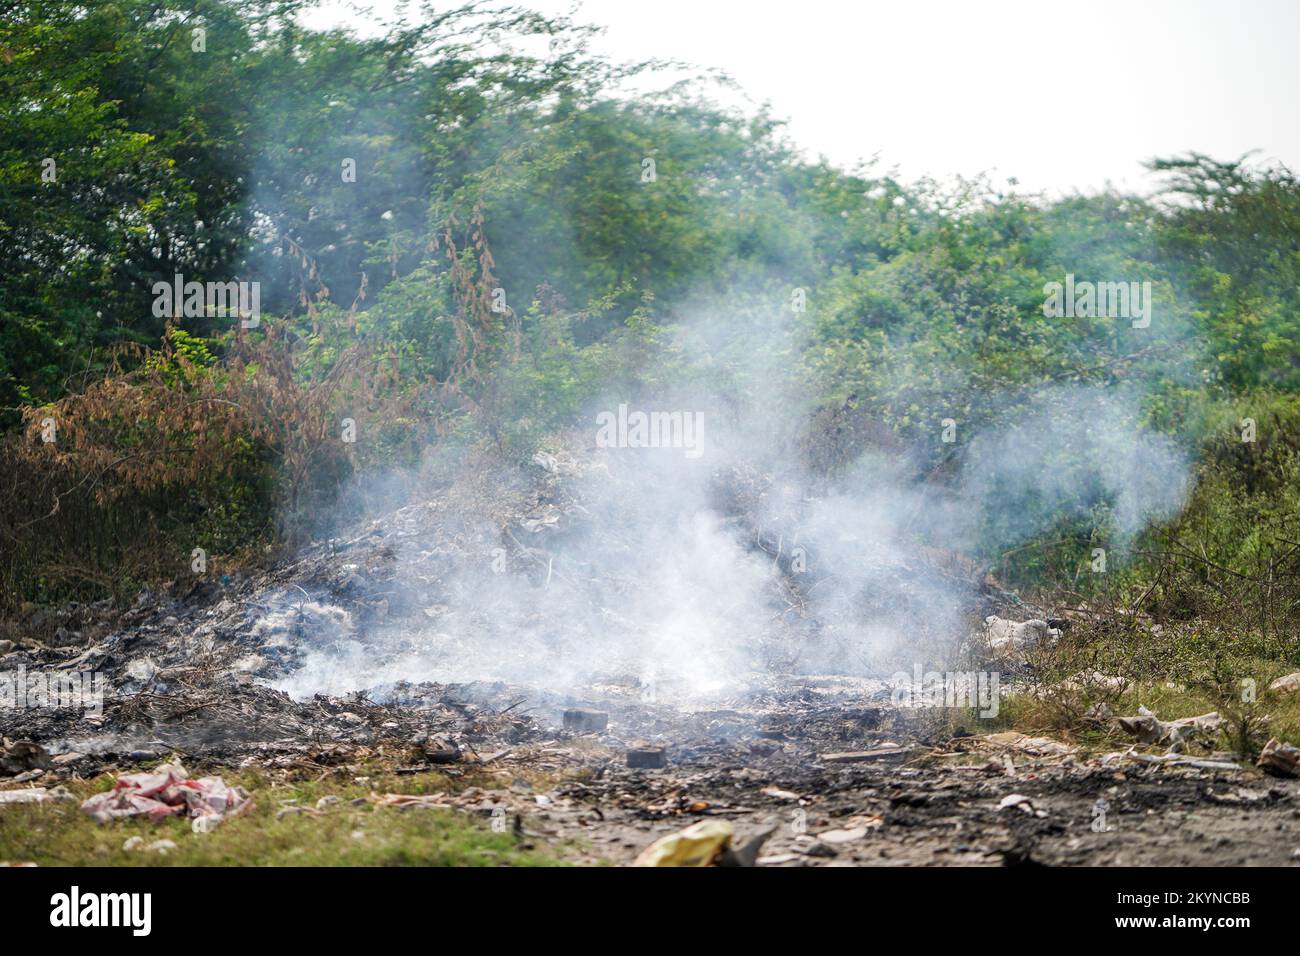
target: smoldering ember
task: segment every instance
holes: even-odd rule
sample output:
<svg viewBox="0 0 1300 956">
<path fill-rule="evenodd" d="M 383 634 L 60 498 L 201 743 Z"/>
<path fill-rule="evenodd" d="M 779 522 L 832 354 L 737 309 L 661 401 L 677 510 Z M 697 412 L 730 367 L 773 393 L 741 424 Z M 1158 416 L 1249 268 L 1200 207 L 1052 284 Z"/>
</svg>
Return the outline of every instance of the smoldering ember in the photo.
<svg viewBox="0 0 1300 956">
<path fill-rule="evenodd" d="M 1130 158 L 1143 187 L 1094 184 L 1062 157 L 1033 191 L 981 169 L 988 152 L 949 143 L 967 177 L 848 160 L 820 141 L 804 107 L 789 130 L 706 71 L 678 76 L 667 49 L 621 64 L 581 20 L 484 7 L 341 15 L 337 30 L 267 0 L 106 0 L 94 5 L 29 0 L 0 26 L 6 130 L 0 199 L 0 862 L 14 865 L 373 866 L 1284 866 L 1300 864 L 1300 257 L 1300 185 L 1282 160 L 1190 153 Z M 982 82 L 979 61 L 954 55 L 953 88 Z M 899 147 L 861 132 L 862 155 Z M 595 20 L 633 16 L 597 2 Z"/>
</svg>

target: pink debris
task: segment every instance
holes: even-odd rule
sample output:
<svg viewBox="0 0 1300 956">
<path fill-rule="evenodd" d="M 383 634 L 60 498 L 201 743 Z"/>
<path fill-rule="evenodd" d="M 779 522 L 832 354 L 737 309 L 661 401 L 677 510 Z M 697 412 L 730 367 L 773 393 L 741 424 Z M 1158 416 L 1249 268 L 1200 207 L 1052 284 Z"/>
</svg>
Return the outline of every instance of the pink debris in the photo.
<svg viewBox="0 0 1300 956">
<path fill-rule="evenodd" d="M 168 763 L 151 773 L 130 774 L 120 777 L 111 791 L 90 797 L 82 805 L 82 809 L 100 822 L 122 817 L 147 815 L 155 822 L 171 815 L 182 814 L 195 818 L 212 816 L 218 819 L 241 812 L 249 803 L 248 793 L 241 787 L 228 787 L 220 777 L 206 777 L 192 781 L 180 763 Z"/>
</svg>

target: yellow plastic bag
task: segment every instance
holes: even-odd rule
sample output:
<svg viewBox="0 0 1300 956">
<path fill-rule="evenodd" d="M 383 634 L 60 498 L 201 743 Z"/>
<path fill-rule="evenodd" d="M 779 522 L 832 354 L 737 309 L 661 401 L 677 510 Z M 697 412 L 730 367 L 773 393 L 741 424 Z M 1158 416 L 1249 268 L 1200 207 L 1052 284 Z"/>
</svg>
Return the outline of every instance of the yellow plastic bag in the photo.
<svg viewBox="0 0 1300 956">
<path fill-rule="evenodd" d="M 645 849 L 637 858 L 634 865 L 658 867 L 698 867 L 707 866 L 730 845 L 733 835 L 732 825 L 724 820 L 705 820 L 676 833 L 663 837 Z"/>
</svg>

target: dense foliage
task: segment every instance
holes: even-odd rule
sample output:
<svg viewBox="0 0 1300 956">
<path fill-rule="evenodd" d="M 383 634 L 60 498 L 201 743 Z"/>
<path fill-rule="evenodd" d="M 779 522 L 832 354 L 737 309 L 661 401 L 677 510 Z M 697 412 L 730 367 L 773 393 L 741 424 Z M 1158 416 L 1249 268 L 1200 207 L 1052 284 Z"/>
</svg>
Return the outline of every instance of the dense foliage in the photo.
<svg viewBox="0 0 1300 956">
<path fill-rule="evenodd" d="M 801 452 L 812 471 L 832 473 L 872 446 L 906 455 L 918 478 L 940 480 L 960 465 L 937 435 L 947 417 L 978 429 L 1064 386 L 1106 384 L 1139 394 L 1142 425 L 1175 436 L 1200 464 L 1187 511 L 1137 544 L 1125 580 L 1171 613 L 1192 613 L 1245 574 L 1295 575 L 1294 518 L 1300 499 L 1300 186 L 1288 170 L 1192 155 L 1153 161 L 1167 188 L 1155 198 L 1106 193 L 1050 201 L 986 181 L 904 184 L 869 167 L 847 171 L 800 157 L 771 116 L 722 110 L 692 88 L 633 95 L 622 80 L 654 78 L 655 64 L 613 65 L 589 54 L 586 29 L 565 20 L 479 5 L 427 14 L 374 40 L 301 28 L 296 0 L 19 0 L 0 24 L 0 398 L 5 430 L 3 603 L 103 593 L 181 570 L 195 545 L 226 555 L 313 532 L 312 522 L 360 470 L 415 460 L 434 441 L 495 441 L 509 453 L 526 452 L 545 433 L 574 425 L 613 382 L 630 394 L 701 379 L 741 402 L 762 391 L 773 367 L 805 384 Z M 1077 570 L 1107 516 L 1102 493 L 1011 554 L 991 527 L 979 557 L 1011 579 L 1088 589 Z M 1043 287 L 1067 275 L 1152 283 L 1157 320 L 1144 329 L 1113 317 L 1046 318 Z M 259 281 L 263 321 L 245 329 L 228 314 L 157 316 L 153 285 L 181 273 L 188 281 Z M 333 438 L 340 418 L 353 417 L 373 440 L 343 447 Z M 1257 441 L 1239 441 L 1241 419 L 1257 421 Z M 40 439 L 46 421 L 61 429 L 54 450 Z M 707 330 L 683 345 L 682 327 Z M 147 552 L 157 564 L 123 563 Z"/>
</svg>

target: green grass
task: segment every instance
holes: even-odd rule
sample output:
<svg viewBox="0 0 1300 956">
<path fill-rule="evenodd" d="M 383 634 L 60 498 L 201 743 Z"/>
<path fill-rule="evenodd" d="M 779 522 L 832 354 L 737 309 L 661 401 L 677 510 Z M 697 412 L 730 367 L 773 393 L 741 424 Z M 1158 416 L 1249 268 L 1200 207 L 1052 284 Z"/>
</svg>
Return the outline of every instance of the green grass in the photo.
<svg viewBox="0 0 1300 956">
<path fill-rule="evenodd" d="M 414 776 L 372 775 L 369 785 L 356 785 L 351 778 L 317 781 L 276 780 L 264 773 L 223 772 L 226 782 L 245 785 L 255 801 L 254 807 L 205 834 L 193 834 L 188 820 L 171 818 L 155 823 L 139 817 L 98 824 L 79 808 L 86 796 L 111 788 L 109 775 L 67 785 L 78 800 L 0 807 L 0 862 L 34 862 L 43 866 L 534 866 L 559 865 L 565 848 L 553 849 L 512 832 L 493 832 L 488 817 L 452 809 L 398 809 L 348 805 L 348 801 L 376 792 L 428 793 L 461 788 L 469 784 L 433 774 Z M 290 814 L 276 819 L 287 800 L 312 809 L 322 796 L 338 796 L 339 802 L 319 814 Z M 122 849 L 131 836 L 141 836 L 147 844 L 164 838 L 178 845 L 167 852 Z"/>
</svg>

